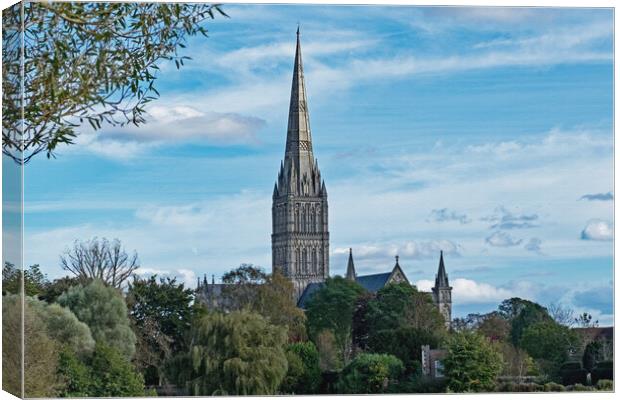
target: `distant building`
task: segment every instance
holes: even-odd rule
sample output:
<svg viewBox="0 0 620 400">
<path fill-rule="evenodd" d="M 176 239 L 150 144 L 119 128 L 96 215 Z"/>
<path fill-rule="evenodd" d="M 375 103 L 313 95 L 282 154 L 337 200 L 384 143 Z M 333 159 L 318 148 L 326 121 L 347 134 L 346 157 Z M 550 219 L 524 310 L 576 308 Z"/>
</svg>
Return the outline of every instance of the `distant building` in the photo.
<svg viewBox="0 0 620 400">
<path fill-rule="evenodd" d="M 430 349 L 430 345 L 423 345 L 421 351 L 421 357 L 422 371 L 425 376 L 429 376 L 435 379 L 439 379 L 444 378 L 444 371 L 443 360 L 447 353 L 447 351 L 442 349 Z"/>
</svg>

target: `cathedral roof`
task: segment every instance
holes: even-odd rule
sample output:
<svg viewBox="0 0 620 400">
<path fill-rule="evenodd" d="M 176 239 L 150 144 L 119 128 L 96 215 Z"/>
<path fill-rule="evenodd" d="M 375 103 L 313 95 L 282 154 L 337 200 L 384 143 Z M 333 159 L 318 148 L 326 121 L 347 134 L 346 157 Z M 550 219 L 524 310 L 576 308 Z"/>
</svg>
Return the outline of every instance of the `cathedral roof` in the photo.
<svg viewBox="0 0 620 400">
<path fill-rule="evenodd" d="M 314 294 L 316 292 L 322 288 L 325 284 L 322 282 L 318 282 L 320 283 L 311 283 L 307 285 L 299 299 L 297 305 L 299 308 L 304 309 L 306 308 L 306 304 Z"/>
<path fill-rule="evenodd" d="M 356 281 L 360 285 L 370 292 L 376 292 L 385 286 L 388 282 L 392 272 L 388 272 L 386 273 L 373 274 L 371 275 L 357 276 Z"/>
</svg>

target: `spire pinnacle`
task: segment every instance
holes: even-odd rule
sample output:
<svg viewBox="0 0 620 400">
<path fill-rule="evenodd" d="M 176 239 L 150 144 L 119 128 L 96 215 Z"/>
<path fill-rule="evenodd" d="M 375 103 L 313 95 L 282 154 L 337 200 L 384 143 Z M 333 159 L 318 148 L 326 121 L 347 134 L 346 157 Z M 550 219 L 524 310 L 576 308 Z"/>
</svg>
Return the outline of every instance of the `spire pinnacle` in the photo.
<svg viewBox="0 0 620 400">
<path fill-rule="evenodd" d="M 449 287 L 448 277 L 445 268 L 443 256 L 443 252 L 444 251 L 440 250 L 440 258 L 439 263 L 438 272 L 436 276 L 435 287 Z"/>
<path fill-rule="evenodd" d="M 352 252 L 352 248 L 350 248 L 349 251 L 349 257 L 347 267 L 346 275 L 345 277 L 347 280 L 356 281 L 356 274 L 353 259 Z"/>
</svg>

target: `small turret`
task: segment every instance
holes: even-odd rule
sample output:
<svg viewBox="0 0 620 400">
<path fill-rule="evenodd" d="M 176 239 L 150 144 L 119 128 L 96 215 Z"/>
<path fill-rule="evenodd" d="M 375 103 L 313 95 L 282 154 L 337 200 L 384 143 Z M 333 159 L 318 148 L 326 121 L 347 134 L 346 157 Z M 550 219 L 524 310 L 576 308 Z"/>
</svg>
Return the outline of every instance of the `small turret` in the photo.
<svg viewBox="0 0 620 400">
<path fill-rule="evenodd" d="M 450 329 L 451 325 L 451 305 L 452 307 L 451 295 L 452 287 L 449 286 L 448 276 L 446 272 L 443 257 L 443 251 L 440 251 L 440 258 L 438 270 L 435 281 L 435 285 L 432 289 L 433 302 L 437 305 L 440 312 L 444 317 L 447 329 Z"/>
</svg>

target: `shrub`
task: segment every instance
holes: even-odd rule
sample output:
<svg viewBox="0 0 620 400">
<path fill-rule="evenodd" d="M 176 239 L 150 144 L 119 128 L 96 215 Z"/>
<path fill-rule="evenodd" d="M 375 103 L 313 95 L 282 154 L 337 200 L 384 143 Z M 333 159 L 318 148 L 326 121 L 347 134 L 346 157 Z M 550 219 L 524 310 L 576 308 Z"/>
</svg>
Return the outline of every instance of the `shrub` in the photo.
<svg viewBox="0 0 620 400">
<path fill-rule="evenodd" d="M 411 375 L 394 385 L 390 385 L 389 390 L 390 393 L 446 393 L 446 379 L 436 379 L 423 375 Z"/>
<path fill-rule="evenodd" d="M 355 358 L 352 362 L 348 364 L 342 372 L 339 380 L 337 386 L 339 393 L 367 394 L 374 393 L 386 393 L 391 382 L 400 377 L 404 369 L 402 361 L 392 355 L 368 353 L 362 353 Z"/>
<path fill-rule="evenodd" d="M 603 361 L 597 363 L 591 373 L 592 384 L 596 384 L 600 379 L 609 380 L 613 380 L 613 361 Z"/>
<path fill-rule="evenodd" d="M 544 391 L 547 392 L 562 392 L 566 391 L 566 387 L 560 384 L 553 382 L 549 382 L 545 384 L 544 385 Z"/>
<path fill-rule="evenodd" d="M 600 379 L 596 384 L 596 389 L 602 391 L 613 391 L 613 380 L 605 379 Z"/>
<path fill-rule="evenodd" d="M 579 383 L 585 385 L 587 382 L 587 372 L 585 369 L 581 368 L 581 364 L 577 362 L 565 362 L 560 368 L 560 374 L 562 381 L 562 385 L 571 385 Z"/>
<path fill-rule="evenodd" d="M 288 371 L 281 385 L 281 391 L 285 393 L 300 394 L 311 394 L 316 393 L 320 384 L 321 373 L 319 365 L 319 354 L 315 346 L 312 342 L 304 342 L 289 345 L 286 351 L 288 363 Z"/>
<path fill-rule="evenodd" d="M 571 387 L 571 390 L 574 391 L 593 391 L 594 389 L 594 388 L 590 386 L 586 386 L 582 384 L 578 383 L 577 383 Z"/>
</svg>

